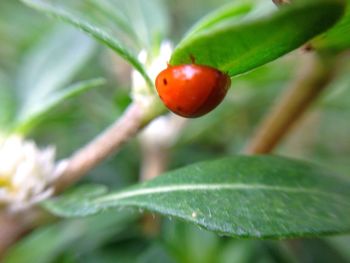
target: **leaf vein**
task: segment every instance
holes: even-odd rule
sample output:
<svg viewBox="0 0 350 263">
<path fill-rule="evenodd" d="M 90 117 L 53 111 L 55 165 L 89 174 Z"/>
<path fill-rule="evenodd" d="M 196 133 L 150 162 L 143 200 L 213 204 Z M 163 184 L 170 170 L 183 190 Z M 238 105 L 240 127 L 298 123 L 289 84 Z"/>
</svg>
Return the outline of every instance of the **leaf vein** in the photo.
<svg viewBox="0 0 350 263">
<path fill-rule="evenodd" d="M 259 184 L 250 184 L 250 185 L 238 183 L 239 184 L 195 184 L 173 185 L 164 186 L 147 188 L 148 189 L 138 189 L 106 195 L 107 196 L 100 197 L 94 200 L 96 204 L 105 202 L 116 201 L 133 197 L 156 194 L 186 191 L 206 191 L 229 190 L 266 190 L 286 192 L 315 194 L 337 198 L 341 198 L 341 196 L 335 193 L 321 191 L 317 189 L 296 187 L 296 188 L 284 186 L 278 186 Z"/>
</svg>

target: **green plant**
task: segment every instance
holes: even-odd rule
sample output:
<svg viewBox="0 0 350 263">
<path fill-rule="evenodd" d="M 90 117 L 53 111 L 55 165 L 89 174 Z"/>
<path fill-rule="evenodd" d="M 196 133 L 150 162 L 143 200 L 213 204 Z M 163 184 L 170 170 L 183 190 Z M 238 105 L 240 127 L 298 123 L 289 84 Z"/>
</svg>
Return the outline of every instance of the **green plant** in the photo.
<svg viewBox="0 0 350 263">
<path fill-rule="evenodd" d="M 98 104 L 106 121 L 97 128 L 112 120 L 114 113 L 120 117 L 117 121 L 88 144 L 56 165 L 56 178 L 47 185 L 57 196 L 47 199 L 23 212 L 11 213 L 3 212 L 4 227 L 9 227 L 8 221 L 14 222 L 14 239 L 28 230 L 58 218 L 95 216 L 84 219 L 67 219 L 50 226 L 41 227 L 11 249 L 5 257 L 5 262 L 25 262 L 29 258 L 34 262 L 110 262 L 117 257 L 126 262 L 246 262 L 256 262 L 259 254 L 261 261 L 284 262 L 303 260 L 303 254 L 293 251 L 293 243 L 272 241 L 244 243 L 236 239 L 282 239 L 314 237 L 348 233 L 350 228 L 349 178 L 315 164 L 279 156 L 256 156 L 252 154 L 269 154 L 325 87 L 338 83 L 341 69 L 347 66 L 343 61 L 350 43 L 350 38 L 346 33 L 350 29 L 347 1 L 335 0 L 295 0 L 277 7 L 270 1 L 237 1 L 229 3 L 205 16 L 191 28 L 170 53 L 168 44 L 164 44 L 168 33 L 168 18 L 162 1 L 133 0 L 129 1 L 109 0 L 65 1 L 21 0 L 24 4 L 80 30 L 110 49 L 132 67 L 131 102 L 122 94 L 114 102 L 96 92 L 89 103 Z M 5 137 L 14 133 L 26 136 L 53 120 L 54 110 L 69 98 L 80 99 L 75 96 L 105 83 L 101 78 L 80 82 L 64 89 L 91 58 L 96 58 L 96 45 L 84 34 L 54 25 L 51 34 L 27 53 L 16 77 L 18 100 L 10 88 L 1 90 L 1 105 L 10 105 L 0 112 L 1 130 Z M 171 116 L 164 116 L 167 112 L 158 97 L 153 84 L 156 76 L 168 60 L 171 65 L 191 63 L 191 57 L 195 57 L 196 63 L 210 66 L 228 74 L 233 80 L 228 103 L 217 110 L 217 114 L 189 123 Z M 179 163 L 194 163 L 170 172 L 164 172 L 170 150 L 175 145 L 186 145 L 196 137 L 208 144 L 226 145 L 232 130 L 240 128 L 232 122 L 244 123 L 246 117 L 234 112 L 244 103 L 234 98 L 249 93 L 259 94 L 259 85 L 273 81 L 277 87 L 285 77 L 278 64 L 265 65 L 297 49 L 302 49 L 301 60 L 293 63 L 302 71 L 292 82 L 288 91 L 276 105 L 242 152 L 253 156 L 237 155 L 247 140 L 242 138 L 234 150 L 228 148 L 224 157 L 210 151 L 210 157 L 217 159 L 198 162 L 200 153 L 186 152 L 185 157 L 192 161 L 178 159 Z M 131 185 L 127 183 L 116 184 L 121 190 L 111 190 L 100 184 L 91 183 L 62 192 L 82 178 L 105 159 L 113 154 L 138 133 L 143 155 L 142 178 L 151 180 Z M 316 249 L 324 246 L 342 259 L 348 257 L 343 251 L 340 238 L 314 242 Z M 130 159 L 123 171 L 121 162 L 107 169 L 108 178 L 125 173 L 133 164 Z M 146 233 L 162 231 L 161 239 L 149 245 Z M 160 227 L 158 217 L 149 218 L 146 213 L 154 213 L 176 221 L 165 221 Z M 61 116 L 68 132 L 71 110 Z M 213 232 L 205 232 L 194 229 L 182 222 L 195 224 Z M 251 96 L 253 103 L 264 110 L 266 105 L 259 106 L 260 97 Z M 84 236 L 89 237 L 74 249 L 70 247 L 74 242 L 82 240 Z M 308 248 L 307 241 L 295 241 L 297 246 Z M 48 245 L 46 252 L 35 252 L 44 244 Z M 129 159 L 134 158 L 136 150 L 129 148 Z M 31 220 L 22 219 L 21 214 L 26 213 Z M 188 248 L 181 249 L 182 242 L 188 242 Z M 328 247 L 340 249 L 338 254 Z M 5 76 L 0 81 L 6 87 Z M 272 98 L 265 89 L 264 96 Z M 288 62 L 279 62 L 287 68 Z M 9 244 L 5 242 L 2 246 L 6 249 Z M 137 250 L 145 251 L 135 256 Z M 6 180 L 2 187 L 9 187 Z M 120 59 L 116 65 L 124 65 Z M 81 104 L 82 108 L 92 106 Z"/>
</svg>

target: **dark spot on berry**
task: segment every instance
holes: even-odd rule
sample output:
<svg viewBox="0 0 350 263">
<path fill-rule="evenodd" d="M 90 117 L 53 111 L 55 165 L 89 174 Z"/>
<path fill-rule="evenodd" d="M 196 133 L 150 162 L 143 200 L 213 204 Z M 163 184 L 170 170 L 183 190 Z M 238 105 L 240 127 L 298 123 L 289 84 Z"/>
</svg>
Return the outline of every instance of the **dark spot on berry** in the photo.
<svg viewBox="0 0 350 263">
<path fill-rule="evenodd" d="M 167 79 L 164 78 L 163 80 L 163 84 L 166 85 L 168 84 Z"/>
<path fill-rule="evenodd" d="M 177 106 L 176 109 L 178 112 L 182 112 L 183 108 L 179 106 Z"/>
</svg>

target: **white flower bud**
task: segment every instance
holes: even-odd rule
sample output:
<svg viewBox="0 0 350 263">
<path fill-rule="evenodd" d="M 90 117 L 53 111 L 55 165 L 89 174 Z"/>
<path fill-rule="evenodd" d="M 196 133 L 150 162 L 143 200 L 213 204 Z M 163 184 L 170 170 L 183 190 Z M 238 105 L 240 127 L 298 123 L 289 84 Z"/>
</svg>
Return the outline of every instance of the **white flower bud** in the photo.
<svg viewBox="0 0 350 263">
<path fill-rule="evenodd" d="M 0 205 L 6 207 L 12 211 L 22 210 L 51 196 L 53 192 L 51 185 L 58 175 L 55 171 L 55 150 L 52 146 L 42 150 L 37 148 L 36 144 L 32 141 L 28 141 L 16 135 L 5 138 L 0 138 Z"/>
<path fill-rule="evenodd" d="M 139 61 L 144 64 L 147 72 L 154 84 L 155 80 L 160 71 L 166 68 L 171 55 L 173 50 L 172 45 L 169 41 L 163 41 L 160 47 L 159 54 L 157 57 L 150 57 L 145 50 L 141 51 L 138 56 Z M 150 88 L 140 73 L 133 69 L 132 74 L 132 92 L 133 100 L 140 103 L 146 107 L 153 102 L 154 97 L 152 93 L 150 93 Z"/>
</svg>

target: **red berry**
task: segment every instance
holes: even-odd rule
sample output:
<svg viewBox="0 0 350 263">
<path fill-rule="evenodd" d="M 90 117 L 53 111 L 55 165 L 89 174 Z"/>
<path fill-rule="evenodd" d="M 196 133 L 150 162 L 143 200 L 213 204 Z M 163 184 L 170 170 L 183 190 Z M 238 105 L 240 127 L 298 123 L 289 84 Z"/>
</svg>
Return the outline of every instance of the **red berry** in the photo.
<svg viewBox="0 0 350 263">
<path fill-rule="evenodd" d="M 224 98 L 231 83 L 230 77 L 216 69 L 208 66 L 193 64 L 184 64 L 186 65 L 171 66 L 159 73 L 155 82 L 158 93 L 161 99 L 169 110 L 181 116 L 189 118 L 193 118 L 201 116 L 213 110 Z"/>
</svg>

